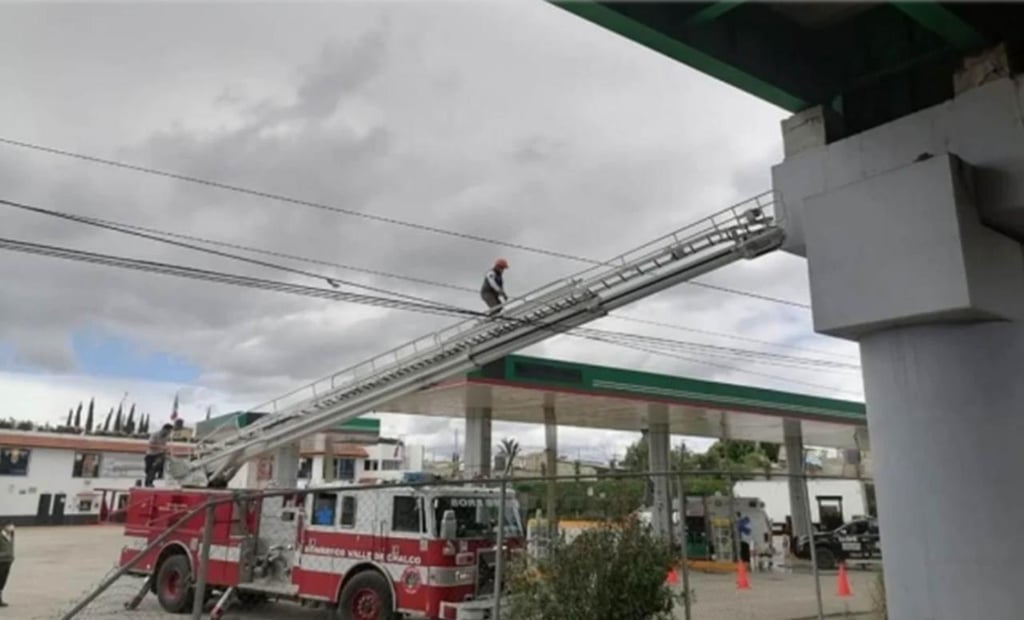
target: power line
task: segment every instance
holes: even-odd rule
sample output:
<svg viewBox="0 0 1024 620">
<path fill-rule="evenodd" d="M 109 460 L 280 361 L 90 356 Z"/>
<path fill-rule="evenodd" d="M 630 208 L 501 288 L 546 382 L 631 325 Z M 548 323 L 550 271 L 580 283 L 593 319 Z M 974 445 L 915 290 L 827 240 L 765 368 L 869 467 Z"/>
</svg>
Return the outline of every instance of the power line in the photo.
<svg viewBox="0 0 1024 620">
<path fill-rule="evenodd" d="M 666 348 L 672 350 L 697 351 L 707 355 L 728 356 L 792 367 L 798 366 L 810 368 L 859 372 L 860 367 L 854 364 L 766 352 L 675 340 L 616 331 L 577 328 L 577 331 L 599 334 L 603 337 L 649 346 Z"/>
<path fill-rule="evenodd" d="M 460 309 L 449 306 L 439 306 L 395 299 L 301 285 L 153 261 L 134 259 L 6 238 L 0 238 L 0 248 L 14 251 L 160 274 L 276 292 L 292 294 L 437 315 L 458 315 L 464 317 L 485 317 L 486 313 Z M 650 353 L 706 365 L 723 367 L 732 370 L 825 389 L 831 389 L 821 385 L 744 369 L 658 350 L 625 341 L 615 332 L 607 333 L 597 330 L 581 328 L 580 333 L 572 333 L 556 325 L 540 324 L 544 328 L 558 334 L 566 334 L 579 338 L 608 343 Z M 504 318 L 499 316 L 498 320 L 521 320 Z"/>
<path fill-rule="evenodd" d="M 821 349 L 791 345 L 726 333 L 683 326 L 676 324 L 640 318 L 625 314 L 613 313 L 608 318 L 680 331 L 700 334 L 756 344 L 805 352 L 825 356 L 850 360 L 859 360 L 857 356 L 841 354 Z"/>
<path fill-rule="evenodd" d="M 652 354 L 710 366 L 772 379 L 816 388 L 829 391 L 842 393 L 860 397 L 859 393 L 848 390 L 833 387 L 817 383 L 804 381 L 778 375 L 745 369 L 729 365 L 656 350 L 609 340 L 598 337 L 578 336 L 585 338 Z"/>
<path fill-rule="evenodd" d="M 384 294 L 404 298 L 423 303 L 442 305 L 441 302 L 388 290 L 294 268 L 278 264 L 211 249 L 135 230 L 113 222 L 43 208 L 0 198 L 0 205 L 70 221 L 159 242 L 204 253 L 296 274 L 324 281 L 334 288 L 338 288 L 340 284 Z"/>
<path fill-rule="evenodd" d="M 290 268 L 279 264 L 249 259 L 238 255 L 214 251 L 190 244 L 175 243 L 161 237 L 184 240 L 312 264 L 327 266 L 407 281 L 419 284 L 475 293 L 477 289 L 460 285 L 338 263 L 217 240 L 88 216 L 82 216 L 12 201 L 0 199 L 0 204 L 34 213 L 72 221 L 190 249 L 298 274 L 333 283 L 341 283 L 354 287 L 431 304 L 446 305 L 442 302 L 340 279 L 336 277 Z M 837 358 L 852 359 L 857 358 L 820 350 L 776 343 L 719 332 L 698 329 L 619 314 L 611 314 L 610 318 L 630 322 L 754 343 L 769 346 L 813 353 Z"/>
<path fill-rule="evenodd" d="M 369 220 L 401 227 L 482 243 L 594 265 L 606 265 L 602 261 L 562 252 L 500 240 L 399 219 L 287 196 L 282 194 L 253 189 L 198 177 L 99 157 L 12 139 L 0 136 L 0 142 L 7 145 L 99 164 L 257 197 Z M 794 301 L 757 293 L 742 291 L 719 285 L 692 281 L 684 283 L 693 286 L 799 308 L 809 309 L 809 305 Z"/>
<path fill-rule="evenodd" d="M 160 274 L 271 291 L 287 293 L 319 298 L 346 301 L 367 305 L 441 315 L 484 316 L 484 313 L 458 309 L 450 306 L 442 306 L 349 292 L 333 289 L 327 289 L 245 276 L 154 261 L 127 258 L 5 238 L 0 238 L 0 248 L 27 253 Z"/>
</svg>

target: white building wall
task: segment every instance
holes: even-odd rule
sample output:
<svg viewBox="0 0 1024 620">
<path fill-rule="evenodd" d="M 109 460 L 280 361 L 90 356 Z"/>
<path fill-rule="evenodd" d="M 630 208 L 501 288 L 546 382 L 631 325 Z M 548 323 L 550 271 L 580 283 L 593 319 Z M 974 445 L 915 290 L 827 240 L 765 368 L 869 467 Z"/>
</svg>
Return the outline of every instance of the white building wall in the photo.
<svg viewBox="0 0 1024 620">
<path fill-rule="evenodd" d="M 867 501 L 863 483 L 858 480 L 808 480 L 808 494 L 813 524 L 820 521 L 817 497 L 841 497 L 844 519 L 848 521 L 853 517 L 868 514 Z M 736 496 L 760 498 L 764 503 L 767 514 L 774 523 L 784 523 L 790 515 L 790 504 L 787 478 L 779 479 L 742 481 L 736 483 L 734 491 Z"/>
<path fill-rule="evenodd" d="M 0 476 L 0 517 L 31 517 L 36 515 L 40 495 L 48 493 L 52 496 L 63 493 L 65 497 L 65 516 L 99 514 L 100 493 L 93 491 L 98 488 L 128 489 L 135 486 L 137 480 L 141 480 L 142 454 L 102 453 L 100 468 L 101 473 L 120 470 L 120 477 L 76 478 L 72 476 L 76 451 L 67 449 L 45 448 L 31 448 L 27 476 Z M 79 495 L 83 493 L 96 493 L 89 511 L 79 511 Z M 138 471 L 133 466 L 136 460 L 139 466 Z"/>
</svg>

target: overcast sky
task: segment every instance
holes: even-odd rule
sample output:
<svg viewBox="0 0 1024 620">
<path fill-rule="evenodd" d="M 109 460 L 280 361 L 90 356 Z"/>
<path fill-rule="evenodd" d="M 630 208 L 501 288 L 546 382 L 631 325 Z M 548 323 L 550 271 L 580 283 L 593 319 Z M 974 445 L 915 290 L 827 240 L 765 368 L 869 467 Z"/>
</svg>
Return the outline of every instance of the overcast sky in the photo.
<svg viewBox="0 0 1024 620">
<path fill-rule="evenodd" d="M 770 187 L 770 166 L 782 158 L 779 124 L 784 112 L 538 0 L 501 2 L 393 2 L 294 4 L 0 4 L 0 136 L 106 157 L 529 246 L 598 258 L 613 255 Z M 126 393 L 157 418 L 168 414 L 173 394 L 180 389 L 186 418 L 200 418 L 208 405 L 223 413 L 299 385 L 445 324 L 449 319 L 287 296 L 5 252 L 0 255 L 0 375 L 1 415 L 56 421 L 70 405 L 94 395 L 103 411 Z M 0 145 L 0 198 L 474 288 L 496 255 L 509 258 L 507 286 L 514 295 L 585 266 L 539 254 L 457 239 Z M 631 316 L 851 356 L 855 346 L 813 335 L 810 313 L 803 309 L 682 285 L 623 311 Z M 717 358 L 737 371 L 559 337 L 527 353 L 854 399 L 862 389 L 856 372 L 801 371 Z M 2 236 L 313 284 L 318 282 L 68 223 L 2 210 Z M 703 277 L 706 282 L 806 303 L 808 295 L 804 260 L 779 253 Z M 306 264 L 318 272 L 469 307 L 481 304 L 474 294 Z M 634 438 L 629 435 L 568 429 L 560 436 L 564 453 L 608 459 Z M 460 422 L 422 424 L 407 416 L 388 416 L 384 431 L 446 451 Z M 607 319 L 594 326 L 802 356 L 800 351 Z M 498 426 L 494 435 L 515 434 L 526 447 L 541 447 L 542 431 Z"/>
</svg>

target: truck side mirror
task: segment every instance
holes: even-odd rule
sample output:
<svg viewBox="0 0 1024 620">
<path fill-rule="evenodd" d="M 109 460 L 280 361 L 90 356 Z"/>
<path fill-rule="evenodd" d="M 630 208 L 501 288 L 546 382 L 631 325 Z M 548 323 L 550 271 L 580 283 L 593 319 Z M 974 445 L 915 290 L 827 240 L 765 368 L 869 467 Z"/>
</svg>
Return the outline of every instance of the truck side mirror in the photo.
<svg viewBox="0 0 1024 620">
<path fill-rule="evenodd" d="M 442 539 L 447 540 L 454 540 L 457 536 L 457 523 L 454 510 L 450 509 L 446 509 L 443 514 L 441 523 L 440 534 Z"/>
</svg>

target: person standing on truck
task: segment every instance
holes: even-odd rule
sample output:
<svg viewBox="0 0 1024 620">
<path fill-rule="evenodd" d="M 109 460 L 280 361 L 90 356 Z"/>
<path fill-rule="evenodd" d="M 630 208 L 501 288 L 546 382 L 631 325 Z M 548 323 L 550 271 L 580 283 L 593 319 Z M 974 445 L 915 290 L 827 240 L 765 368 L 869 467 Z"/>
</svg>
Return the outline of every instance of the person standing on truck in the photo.
<svg viewBox="0 0 1024 620">
<path fill-rule="evenodd" d="M 481 297 L 488 307 L 488 315 L 492 316 L 500 312 L 500 307 L 504 301 L 508 299 L 504 289 L 503 278 L 503 273 L 508 267 L 507 259 L 500 258 L 495 261 L 493 268 L 487 272 L 481 288 Z"/>
<path fill-rule="evenodd" d="M 13 523 L 6 523 L 0 531 L 0 608 L 9 606 L 3 601 L 3 594 L 14 559 L 14 527 Z"/>
<path fill-rule="evenodd" d="M 172 424 L 168 423 L 162 426 L 162 428 L 151 434 L 144 459 L 145 471 L 145 487 L 152 487 L 154 479 L 159 472 L 162 477 L 163 463 L 168 449 L 167 445 L 174 427 Z"/>
</svg>

